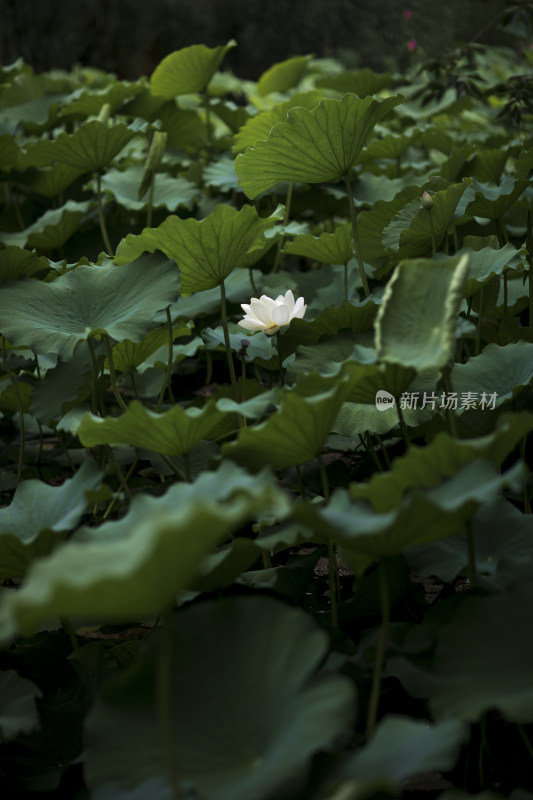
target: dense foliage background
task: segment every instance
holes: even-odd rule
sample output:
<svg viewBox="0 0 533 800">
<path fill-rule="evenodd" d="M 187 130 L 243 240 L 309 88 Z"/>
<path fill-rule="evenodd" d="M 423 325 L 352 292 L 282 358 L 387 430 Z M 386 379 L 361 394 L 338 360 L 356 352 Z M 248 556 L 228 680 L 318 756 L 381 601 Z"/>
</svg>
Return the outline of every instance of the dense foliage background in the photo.
<svg viewBox="0 0 533 800">
<path fill-rule="evenodd" d="M 75 3 L 65 3 L 60 0 L 0 0 L 0 63 L 7 64 L 21 56 L 38 71 L 70 67 L 76 63 L 98 67 L 131 80 L 150 73 L 165 55 L 187 45 L 200 42 L 212 47 L 232 38 L 240 45 L 226 58 L 225 65 L 241 77 L 255 79 L 273 63 L 292 55 L 313 53 L 320 57 L 341 54 L 354 66 L 369 67 L 378 71 L 394 66 L 406 67 L 411 57 L 406 44 L 413 38 L 421 51 L 430 57 L 457 42 L 469 41 L 476 37 L 488 44 L 509 44 L 509 31 L 527 35 L 527 30 L 516 22 L 516 13 L 525 18 L 529 4 L 519 0 L 511 3 L 500 0 L 451 0 L 445 3 L 420 0 L 309 0 L 153 0 L 149 4 L 128 0 L 79 0 Z M 505 34 L 497 23 L 506 12 L 515 17 L 514 25 Z M 407 9 L 413 12 L 411 18 L 405 21 L 402 13 Z"/>
</svg>

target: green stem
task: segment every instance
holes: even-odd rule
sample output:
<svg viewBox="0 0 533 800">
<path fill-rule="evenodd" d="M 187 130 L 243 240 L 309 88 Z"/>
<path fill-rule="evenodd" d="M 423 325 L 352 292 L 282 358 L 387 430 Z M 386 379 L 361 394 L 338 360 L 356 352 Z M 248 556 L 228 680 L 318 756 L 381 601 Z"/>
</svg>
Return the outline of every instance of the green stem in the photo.
<svg viewBox="0 0 533 800">
<path fill-rule="evenodd" d="M 391 464 L 386 447 L 385 447 L 383 442 L 379 434 L 375 433 L 374 434 L 374 435 L 377 440 L 384 457 L 387 468 L 389 469 L 391 468 Z"/>
<path fill-rule="evenodd" d="M 525 448 L 526 448 L 527 435 L 520 441 L 520 451 L 521 459 L 523 463 L 524 467 L 524 514 L 531 514 L 531 508 L 528 491 L 528 472 L 525 468 L 526 464 Z"/>
<path fill-rule="evenodd" d="M 282 359 L 280 351 L 280 341 L 279 336 L 280 334 L 279 331 L 275 334 L 276 348 L 278 355 L 278 365 L 280 377 L 280 386 L 284 386 L 285 382 L 285 378 L 284 371 L 282 363 Z"/>
<path fill-rule="evenodd" d="M 504 282 L 504 301 L 503 318 L 506 319 L 508 315 L 508 271 L 504 270 L 503 276 Z"/>
<path fill-rule="evenodd" d="M 344 294 L 345 302 L 348 302 L 348 265 L 347 261 L 344 265 Z"/>
<path fill-rule="evenodd" d="M 483 298 L 483 286 L 481 286 L 479 294 L 479 304 L 477 325 L 477 329 L 475 345 L 475 356 L 479 355 L 480 350 L 481 334 L 481 322 L 482 316 Z"/>
<path fill-rule="evenodd" d="M 390 617 L 390 606 L 389 591 L 386 571 L 384 561 L 378 566 L 381 613 L 381 624 L 375 659 L 371 692 L 368 710 L 366 733 L 366 741 L 368 742 L 372 737 L 376 726 L 381 688 L 381 682 L 386 650 Z"/>
<path fill-rule="evenodd" d="M 329 538 L 328 545 L 328 578 L 330 601 L 331 623 L 334 628 L 338 628 L 338 614 L 337 593 L 338 577 L 337 570 L 338 570 L 336 558 L 335 547 L 333 541 Z"/>
<path fill-rule="evenodd" d="M 451 408 L 446 409 L 446 414 L 449 434 L 456 440 L 458 437 L 457 428 L 455 416 Z M 451 381 L 451 366 L 449 363 L 443 370 L 443 383 L 446 393 L 449 395 L 453 394 L 453 387 Z"/>
<path fill-rule="evenodd" d="M 205 112 L 206 120 L 206 128 L 208 147 L 209 152 L 212 148 L 213 140 L 213 134 L 211 120 L 210 99 L 207 90 L 202 93 L 203 104 Z"/>
<path fill-rule="evenodd" d="M 19 449 L 17 471 L 17 485 L 21 482 L 24 459 L 25 430 L 24 421 L 24 412 L 22 400 L 15 375 L 8 364 L 6 352 L 6 338 L 2 335 L 2 356 L 4 368 L 13 386 L 16 398 L 20 421 L 20 432 Z"/>
<path fill-rule="evenodd" d="M 432 215 L 432 209 L 428 209 L 430 224 L 432 243 L 432 247 L 433 255 L 436 255 L 437 250 L 435 233 L 434 229 L 434 225 Z"/>
<path fill-rule="evenodd" d="M 362 258 L 360 244 L 357 227 L 357 216 L 355 208 L 351 183 L 347 172 L 344 177 L 346 188 L 350 212 L 352 227 L 352 232 L 354 243 L 355 253 L 358 264 L 359 270 L 364 291 L 366 297 L 370 297 L 370 292 Z"/>
<path fill-rule="evenodd" d="M 151 227 L 152 225 L 153 200 L 155 180 L 155 172 L 153 172 L 151 176 L 148 200 L 147 216 L 146 223 L 146 227 Z"/>
<path fill-rule="evenodd" d="M 132 371 L 130 374 L 130 379 L 133 392 L 136 400 L 139 401 L 140 399 L 135 379 L 134 374 Z"/>
<path fill-rule="evenodd" d="M 173 671 L 172 656 L 173 644 L 171 612 L 167 609 L 162 615 L 162 628 L 159 646 L 157 666 L 156 697 L 157 711 L 163 748 L 165 755 L 167 769 L 170 780 L 174 800 L 181 800 L 180 776 L 179 772 L 173 727 L 172 681 Z"/>
<path fill-rule="evenodd" d="M 396 403 L 397 410 L 399 421 L 400 429 L 405 443 L 407 448 L 409 448 L 411 443 L 407 427 L 404 418 L 399 398 Z"/>
<path fill-rule="evenodd" d="M 476 585 L 477 579 L 477 574 L 475 550 L 472 522 L 468 520 L 466 529 L 468 553 L 468 575 L 471 588 Z"/>
<path fill-rule="evenodd" d="M 283 235 L 278 241 L 275 259 L 270 273 L 276 273 L 281 265 L 282 263 L 282 250 L 285 239 Z M 291 180 L 288 184 L 285 212 L 283 223 L 284 227 L 288 224 L 293 192 L 293 183 Z"/>
<path fill-rule="evenodd" d="M 527 735 L 524 730 L 523 726 L 519 723 L 517 726 L 520 735 L 529 755 L 530 759 L 533 760 L 533 747 Z"/>
<path fill-rule="evenodd" d="M 121 468 L 119 464 L 116 459 L 112 449 L 110 445 L 106 445 L 109 457 L 109 462 L 112 463 L 116 471 L 119 482 L 122 488 L 130 502 L 133 500 L 133 497 L 123 473 Z"/>
<path fill-rule="evenodd" d="M 221 293 L 221 315 L 226 353 L 230 375 L 233 401 L 238 402 L 238 389 L 235 370 L 231 348 L 228 325 L 227 318 L 226 301 L 225 286 L 223 280 L 220 285 Z"/>
<path fill-rule="evenodd" d="M 169 457 L 164 454 L 159 453 L 159 455 L 165 463 L 173 472 L 176 476 L 181 481 L 187 482 L 184 475 L 175 464 L 171 461 Z"/>
<path fill-rule="evenodd" d="M 103 207 L 101 185 L 101 174 L 99 171 L 96 175 L 97 185 L 97 198 L 98 212 L 100 228 L 105 249 L 107 254 L 114 258 L 114 252 L 109 240 L 103 211 Z"/>
<path fill-rule="evenodd" d="M 263 567 L 264 569 L 268 569 L 272 568 L 272 563 L 270 555 L 271 554 L 267 551 L 263 551 L 262 554 Z"/>
<path fill-rule="evenodd" d="M 248 270 L 250 281 L 251 287 L 255 297 L 258 297 L 258 290 L 255 284 L 255 282 L 253 276 L 253 271 L 252 267 L 249 267 Z"/>
<path fill-rule="evenodd" d="M 67 617 L 60 617 L 60 621 L 71 643 L 72 649 L 77 659 L 81 661 L 81 651 L 75 630 L 69 618 Z"/>
<path fill-rule="evenodd" d="M 327 504 L 330 497 L 329 483 L 326 468 L 323 460 L 321 455 L 319 454 L 317 458 L 319 465 L 323 496 Z"/>
<path fill-rule="evenodd" d="M 297 476 L 300 494 L 303 501 L 307 503 L 307 497 L 304 483 L 303 482 L 300 466 L 295 464 L 295 468 Z"/>
<path fill-rule="evenodd" d="M 99 372 L 95 349 L 92 337 L 89 337 L 87 341 L 93 369 L 92 395 L 91 396 L 91 410 L 94 416 L 98 416 L 98 376 Z"/>
<path fill-rule="evenodd" d="M 157 404 L 157 412 L 160 412 L 164 396 L 167 386 L 168 386 L 170 392 L 170 379 L 173 363 L 173 333 L 172 322 L 170 312 L 170 304 L 166 308 L 166 312 L 168 336 L 168 352 L 167 365 L 164 382 L 163 382 Z"/>
<path fill-rule="evenodd" d="M 127 412 L 127 407 L 118 389 L 118 385 L 117 383 L 111 344 L 109 336 L 107 334 L 103 334 L 106 346 L 107 352 L 111 386 L 114 396 L 120 408 L 123 412 Z"/>
</svg>

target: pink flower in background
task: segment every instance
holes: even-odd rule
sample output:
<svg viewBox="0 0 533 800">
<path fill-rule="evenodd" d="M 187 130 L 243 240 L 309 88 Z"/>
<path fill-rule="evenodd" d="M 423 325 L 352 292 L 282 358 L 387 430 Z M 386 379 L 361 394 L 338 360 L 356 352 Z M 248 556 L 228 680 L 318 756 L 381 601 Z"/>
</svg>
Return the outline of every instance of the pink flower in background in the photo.
<svg viewBox="0 0 533 800">
<path fill-rule="evenodd" d="M 407 48 L 410 53 L 415 52 L 417 48 L 417 44 L 416 39 L 412 38 L 407 42 Z"/>
<path fill-rule="evenodd" d="M 406 21 L 407 20 L 411 19 L 412 15 L 412 11 L 408 9 L 405 9 L 403 12 L 403 17 Z"/>
</svg>

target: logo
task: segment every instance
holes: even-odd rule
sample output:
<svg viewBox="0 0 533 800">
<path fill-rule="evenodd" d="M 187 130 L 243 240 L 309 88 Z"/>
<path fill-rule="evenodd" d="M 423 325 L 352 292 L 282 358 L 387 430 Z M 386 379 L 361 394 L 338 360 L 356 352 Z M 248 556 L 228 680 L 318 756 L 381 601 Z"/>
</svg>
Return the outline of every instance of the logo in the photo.
<svg viewBox="0 0 533 800">
<path fill-rule="evenodd" d="M 387 410 L 389 408 L 393 408 L 396 402 L 394 396 L 387 392 L 383 390 L 379 390 L 376 394 L 375 401 L 376 408 L 381 411 Z"/>
</svg>

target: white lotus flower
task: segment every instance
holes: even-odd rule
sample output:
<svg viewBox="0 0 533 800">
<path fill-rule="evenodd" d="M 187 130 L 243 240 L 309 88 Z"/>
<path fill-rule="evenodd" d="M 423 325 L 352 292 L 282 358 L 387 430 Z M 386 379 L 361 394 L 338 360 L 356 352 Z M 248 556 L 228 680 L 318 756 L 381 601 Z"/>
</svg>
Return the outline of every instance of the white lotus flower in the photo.
<svg viewBox="0 0 533 800">
<path fill-rule="evenodd" d="M 292 291 L 288 290 L 284 295 L 279 295 L 275 300 L 265 295 L 258 298 L 252 298 L 249 304 L 240 304 L 245 313 L 244 318 L 237 323 L 250 331 L 264 330 L 269 335 L 274 335 L 281 327 L 289 325 L 293 318 L 303 318 L 307 307 L 302 296 L 295 301 Z"/>
</svg>

